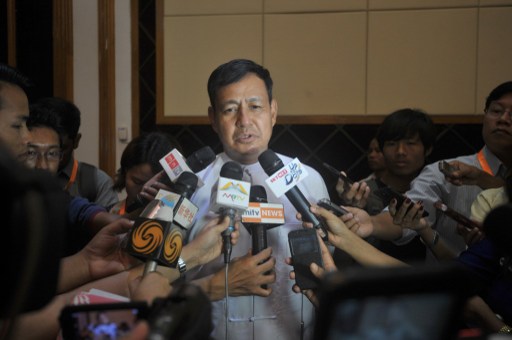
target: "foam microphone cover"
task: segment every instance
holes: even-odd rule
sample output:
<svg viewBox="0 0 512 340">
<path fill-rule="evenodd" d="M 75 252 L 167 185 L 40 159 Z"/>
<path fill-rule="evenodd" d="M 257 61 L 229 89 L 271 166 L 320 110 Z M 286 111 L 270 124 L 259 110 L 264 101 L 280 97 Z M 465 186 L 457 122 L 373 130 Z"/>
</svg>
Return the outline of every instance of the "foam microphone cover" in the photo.
<svg viewBox="0 0 512 340">
<path fill-rule="evenodd" d="M 193 173 L 186 171 L 179 175 L 175 182 L 172 186 L 175 193 L 185 197 L 189 199 L 195 191 L 197 187 L 198 181 L 198 177 Z"/>
<path fill-rule="evenodd" d="M 250 198 L 250 202 L 267 203 L 267 195 L 266 190 L 263 186 L 259 185 L 254 185 L 251 187 Z"/>
<path fill-rule="evenodd" d="M 260 164 L 264 170 L 267 175 L 270 175 L 274 173 L 280 169 L 284 167 L 284 165 L 282 161 L 275 153 L 275 152 L 270 149 L 268 149 L 262 153 L 258 158 Z"/>
<path fill-rule="evenodd" d="M 192 154 L 185 160 L 187 164 L 194 173 L 199 172 L 204 169 L 215 160 L 216 156 L 213 150 L 209 146 L 205 146 Z"/>
<path fill-rule="evenodd" d="M 242 180 L 243 176 L 243 172 L 242 168 L 238 163 L 231 161 L 229 161 L 224 164 L 221 169 L 220 173 L 220 177 L 228 178 L 238 180 Z"/>
</svg>

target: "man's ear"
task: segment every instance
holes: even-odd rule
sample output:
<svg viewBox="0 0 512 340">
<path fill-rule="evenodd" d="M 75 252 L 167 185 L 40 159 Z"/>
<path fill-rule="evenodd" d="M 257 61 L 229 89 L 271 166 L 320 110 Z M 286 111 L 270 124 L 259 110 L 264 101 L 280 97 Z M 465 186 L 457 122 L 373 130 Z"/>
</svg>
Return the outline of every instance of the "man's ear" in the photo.
<svg viewBox="0 0 512 340">
<path fill-rule="evenodd" d="M 209 108 L 208 106 L 208 117 L 211 125 L 213 129 L 216 133 L 218 133 L 215 118 L 215 113 L 214 109 L 210 106 Z"/>
<path fill-rule="evenodd" d="M 77 133 L 77 135 L 74 140 L 73 143 L 73 149 L 77 149 L 79 145 L 80 139 L 81 141 L 81 135 L 82 137 L 81 133 Z"/>
<path fill-rule="evenodd" d="M 274 126 L 276 122 L 277 118 L 278 105 L 276 100 L 274 99 L 272 99 L 270 107 L 271 111 L 272 126 Z"/>
</svg>

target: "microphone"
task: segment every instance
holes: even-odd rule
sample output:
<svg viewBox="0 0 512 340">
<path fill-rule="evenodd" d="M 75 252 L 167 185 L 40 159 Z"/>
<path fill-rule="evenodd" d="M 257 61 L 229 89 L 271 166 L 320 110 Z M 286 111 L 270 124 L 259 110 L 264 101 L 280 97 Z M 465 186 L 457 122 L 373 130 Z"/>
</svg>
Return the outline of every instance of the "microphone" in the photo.
<svg viewBox="0 0 512 340">
<path fill-rule="evenodd" d="M 173 209 L 160 200 L 156 199 L 150 202 L 145 208 L 139 217 L 136 218 L 134 225 L 125 239 L 124 249 L 131 255 L 145 262 L 144 275 L 156 270 L 158 264 L 169 267 L 176 267 L 182 249 L 183 243 L 182 233 L 179 227 L 172 226 L 173 216 Z"/>
<path fill-rule="evenodd" d="M 172 185 L 183 172 L 191 172 L 196 173 L 201 171 L 211 164 L 216 157 L 215 153 L 213 151 L 208 145 L 191 154 L 186 160 L 177 149 L 174 149 L 165 156 L 159 161 L 167 175 L 170 181 L 165 184 Z M 129 213 L 147 204 L 147 201 L 138 194 L 135 202 L 126 207 L 126 212 Z M 197 186 L 201 187 L 205 184 L 199 179 Z"/>
<path fill-rule="evenodd" d="M 315 229 L 320 230 L 320 235 L 325 242 L 328 238 L 326 229 L 322 222 L 309 209 L 311 205 L 300 190 L 296 185 L 301 174 L 305 170 L 300 168 L 297 162 L 293 161 L 285 167 L 282 161 L 271 149 L 266 149 L 258 158 L 259 162 L 266 174 L 270 176 L 266 181 L 270 188 L 278 197 L 282 196 L 279 193 L 283 192 L 295 208 L 302 216 L 304 220 L 312 223 Z"/>
<path fill-rule="evenodd" d="M 198 177 L 191 172 L 186 171 L 181 173 L 172 185 L 173 192 L 166 191 L 161 189 L 155 198 L 162 200 L 165 204 L 173 209 L 173 224 L 179 226 L 183 229 L 188 230 L 193 223 L 198 210 L 198 207 L 190 201 L 190 198 L 194 193 L 197 187 L 198 181 Z"/>
<path fill-rule="evenodd" d="M 144 271 L 144 275 L 155 270 L 158 264 L 170 267 L 176 267 L 180 256 L 183 244 L 183 229 L 188 229 L 192 224 L 198 209 L 189 199 L 197 188 L 198 177 L 189 171 L 181 173 L 173 185 L 174 192 L 168 192 L 168 196 L 161 192 L 157 193 L 160 197 L 150 202 L 143 211 L 140 216 L 136 219 L 125 248 L 129 254 L 146 261 Z"/>
<path fill-rule="evenodd" d="M 229 264 L 232 247 L 230 239 L 230 235 L 234 230 L 235 217 L 237 213 L 240 214 L 249 206 L 250 183 L 242 181 L 243 173 L 241 166 L 237 163 L 231 161 L 225 163 L 221 169 L 217 185 L 212 188 L 211 203 L 210 210 L 215 212 L 224 217 L 229 217 L 230 221 L 229 226 L 222 234 L 223 240 L 224 262 Z"/>
<path fill-rule="evenodd" d="M 201 171 L 214 161 L 217 156 L 209 146 L 205 146 L 191 154 L 186 160 L 177 149 L 174 149 L 166 155 L 159 161 L 171 181 L 173 182 L 178 178 L 180 174 L 186 171 L 196 173 Z M 201 187 L 205 184 L 200 180 L 198 186 Z"/>
<path fill-rule="evenodd" d="M 271 204 L 267 202 L 267 194 L 265 188 L 260 185 L 255 185 L 251 187 L 249 207 L 242 215 L 242 221 L 252 238 L 252 254 L 254 255 L 267 248 L 267 230 L 281 225 L 285 223 L 283 204 Z"/>
</svg>

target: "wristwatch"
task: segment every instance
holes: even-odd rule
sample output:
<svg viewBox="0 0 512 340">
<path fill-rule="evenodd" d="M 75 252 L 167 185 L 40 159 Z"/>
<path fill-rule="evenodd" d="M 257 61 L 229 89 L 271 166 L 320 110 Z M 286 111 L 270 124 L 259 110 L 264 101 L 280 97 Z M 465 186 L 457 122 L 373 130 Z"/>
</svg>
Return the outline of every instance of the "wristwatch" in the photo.
<svg viewBox="0 0 512 340">
<path fill-rule="evenodd" d="M 187 269 L 186 263 L 182 257 L 180 256 L 177 263 L 177 269 L 179 270 L 180 274 L 180 276 L 183 276 Z"/>
<path fill-rule="evenodd" d="M 512 334 L 512 328 L 510 326 L 506 325 L 502 327 L 498 332 L 499 333 Z"/>
</svg>

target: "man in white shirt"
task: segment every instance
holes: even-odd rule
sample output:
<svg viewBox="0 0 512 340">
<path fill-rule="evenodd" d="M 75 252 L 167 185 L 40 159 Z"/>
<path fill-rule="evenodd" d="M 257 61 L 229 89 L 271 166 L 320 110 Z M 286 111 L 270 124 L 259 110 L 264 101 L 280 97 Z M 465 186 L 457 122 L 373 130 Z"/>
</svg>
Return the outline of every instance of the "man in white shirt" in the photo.
<svg viewBox="0 0 512 340">
<path fill-rule="evenodd" d="M 218 67 L 211 75 L 208 82 L 208 89 L 211 105 L 207 111 L 213 128 L 221 140 L 224 150 L 211 165 L 197 175 L 206 183 L 192 196 L 192 201 L 199 207 L 198 218 L 188 237 L 193 240 L 207 220 L 216 215 L 209 210 L 211 190 L 218 178 L 223 164 L 228 161 L 234 161 L 240 164 L 245 173 L 244 180 L 265 187 L 269 203 L 280 203 L 284 205 L 286 223 L 282 226 L 268 230 L 267 234 L 269 247 L 255 256 L 250 253 L 251 237 L 245 228 L 241 228 L 238 244 L 234 247 L 228 275 L 229 299 L 229 311 L 227 328 L 225 323 L 224 276 L 224 264 L 221 257 L 196 271 L 187 273 L 187 280 L 200 278 L 202 286 L 213 302 L 214 339 L 224 339 L 226 328 L 230 339 L 299 339 L 302 332 L 306 339 L 312 337 L 314 309 L 309 300 L 292 292 L 293 281 L 289 280 L 290 267 L 283 260 L 290 255 L 287 235 L 290 230 L 302 228 L 302 223 L 295 218 L 296 211 L 286 197 L 276 198 L 263 181 L 268 177 L 258 162 L 258 156 L 267 149 L 277 115 L 277 102 L 272 97 L 272 80 L 268 71 L 261 66 L 249 60 L 233 60 Z M 311 203 L 328 196 L 327 188 L 319 174 L 307 166 L 309 176 L 297 186 Z M 284 164 L 290 162 L 291 158 L 279 155 Z"/>
</svg>

